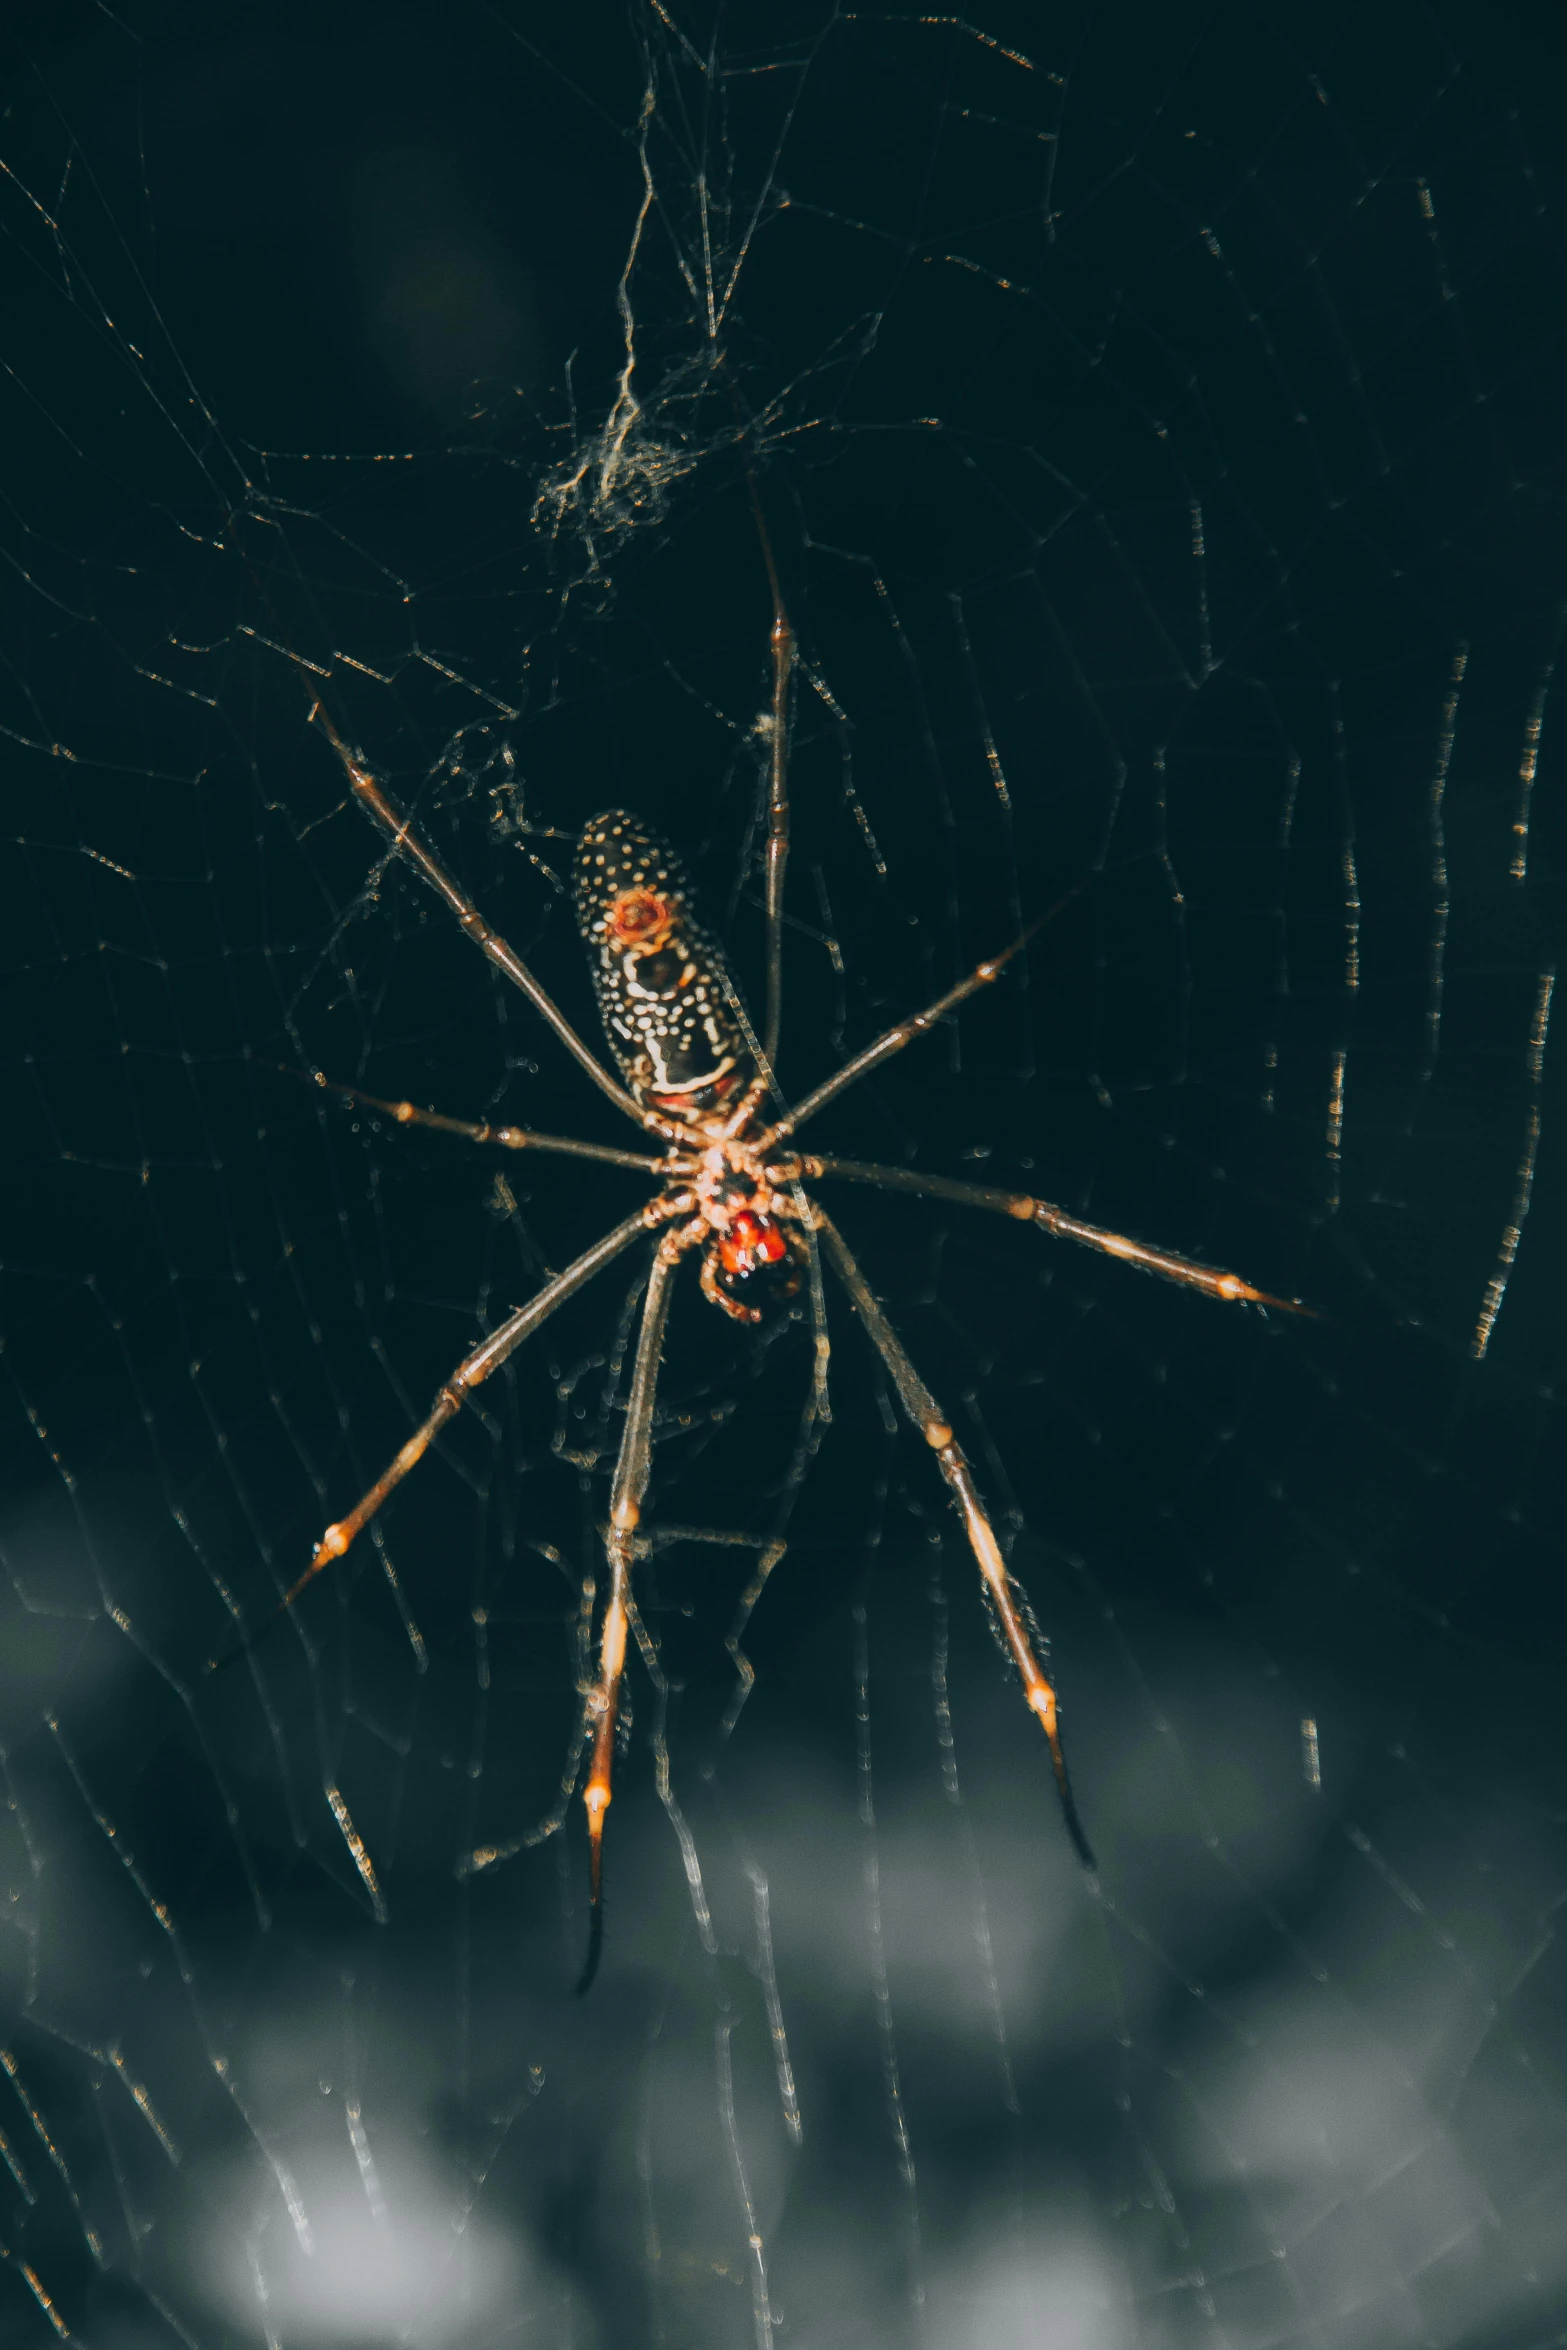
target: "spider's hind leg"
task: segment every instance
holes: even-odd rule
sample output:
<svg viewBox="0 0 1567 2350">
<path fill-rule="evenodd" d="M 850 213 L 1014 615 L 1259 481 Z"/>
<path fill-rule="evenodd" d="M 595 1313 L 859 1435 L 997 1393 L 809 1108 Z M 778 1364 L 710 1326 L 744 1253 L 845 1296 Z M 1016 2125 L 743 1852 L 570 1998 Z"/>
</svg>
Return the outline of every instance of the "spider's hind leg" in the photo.
<svg viewBox="0 0 1567 2350">
<path fill-rule="evenodd" d="M 796 656 L 796 644 L 755 479 L 748 473 L 748 487 L 774 608 L 769 641 L 772 672 L 771 704 L 767 723 L 769 748 L 768 831 L 765 854 L 766 994 L 763 1057 L 769 1071 L 776 1065 L 781 1022 L 783 898 L 790 843 L 788 776 L 790 749 L 790 692 Z"/>
</svg>

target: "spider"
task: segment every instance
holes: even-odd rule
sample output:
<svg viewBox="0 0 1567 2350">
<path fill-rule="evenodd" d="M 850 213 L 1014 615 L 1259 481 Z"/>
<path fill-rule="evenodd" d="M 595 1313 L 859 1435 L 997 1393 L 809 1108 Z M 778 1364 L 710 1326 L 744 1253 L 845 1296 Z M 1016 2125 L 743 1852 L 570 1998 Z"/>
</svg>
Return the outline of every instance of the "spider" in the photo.
<svg viewBox="0 0 1567 2350">
<path fill-rule="evenodd" d="M 579 1991 L 591 1984 L 602 1947 L 603 1841 L 629 1632 L 637 1626 L 631 1579 L 648 1485 L 661 1352 L 674 1277 L 683 1259 L 697 1256 L 703 1297 L 726 1316 L 753 1325 L 796 1293 L 819 1261 L 835 1274 L 948 1488 L 971 1547 L 995 1626 L 1045 1738 L 1066 1827 L 1083 1866 L 1096 1866 L 1067 1772 L 1057 1687 L 1040 1659 L 1044 1650 L 949 1419 L 919 1374 L 835 1223 L 807 1186 L 825 1178 L 928 1197 L 1005 1215 L 1220 1300 L 1307 1314 L 1301 1301 L 1272 1296 L 1230 1273 L 1081 1220 L 1048 1200 L 900 1168 L 798 1151 L 794 1136 L 827 1105 L 994 980 L 1041 926 L 1040 921 L 920 1011 L 889 1028 L 798 1102 L 784 1107 L 773 1077 L 782 1013 L 782 909 L 789 848 L 788 713 L 796 644 L 763 534 L 773 601 L 768 827 L 765 851 L 766 1015 L 758 1040 L 717 942 L 700 923 L 688 874 L 671 845 L 629 811 L 613 808 L 589 820 L 576 851 L 572 896 L 618 1081 L 449 873 L 313 693 L 310 718 L 324 733 L 361 808 L 448 906 L 463 931 L 530 1002 L 599 1090 L 664 1149 L 652 1156 L 525 1128 L 462 1120 L 316 1077 L 324 1088 L 395 1119 L 490 1145 L 608 1163 L 654 1179 L 654 1195 L 547 1283 L 466 1356 L 440 1386 L 429 1414 L 367 1491 L 324 1533 L 282 1608 L 350 1547 L 470 1395 L 594 1275 L 641 1240 L 655 1235 L 625 1418 L 603 1535 L 610 1582 L 597 1627 L 597 1675 L 584 1692 L 589 1768 L 583 1794 L 589 1843 L 590 1943 Z M 813 1277 L 813 1307 L 822 1344 L 820 1282 Z"/>
</svg>

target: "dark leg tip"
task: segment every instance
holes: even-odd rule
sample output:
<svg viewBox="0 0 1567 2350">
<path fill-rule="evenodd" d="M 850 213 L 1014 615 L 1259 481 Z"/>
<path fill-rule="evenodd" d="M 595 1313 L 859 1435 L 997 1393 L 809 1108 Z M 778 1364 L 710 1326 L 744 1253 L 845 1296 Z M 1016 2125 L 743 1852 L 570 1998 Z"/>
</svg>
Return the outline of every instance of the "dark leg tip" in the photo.
<svg viewBox="0 0 1567 2350">
<path fill-rule="evenodd" d="M 1072 1843 L 1081 1865 L 1090 1873 L 1097 1873 L 1098 1866 L 1095 1854 L 1090 1844 L 1073 1801 L 1068 1795 L 1063 1802 L 1065 1820 Z"/>
<path fill-rule="evenodd" d="M 574 1987 L 574 1996 L 582 1997 L 589 1991 L 597 1975 L 602 1954 L 603 1940 L 603 1913 L 601 1904 L 596 1900 L 591 1907 L 588 1949 L 583 1970 Z"/>
</svg>

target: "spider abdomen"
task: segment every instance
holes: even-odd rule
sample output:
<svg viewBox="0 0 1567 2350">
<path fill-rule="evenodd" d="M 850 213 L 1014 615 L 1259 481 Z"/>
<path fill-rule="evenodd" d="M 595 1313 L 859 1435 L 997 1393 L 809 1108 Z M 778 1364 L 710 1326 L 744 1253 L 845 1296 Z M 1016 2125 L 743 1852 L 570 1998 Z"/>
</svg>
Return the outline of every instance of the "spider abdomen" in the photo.
<svg viewBox="0 0 1567 2350">
<path fill-rule="evenodd" d="M 612 809 L 595 816 L 583 830 L 574 868 L 574 900 L 579 931 L 590 954 L 598 1004 L 610 1045 L 631 1092 L 643 1106 L 693 1121 L 737 1099 L 755 1071 L 723 952 L 696 916 L 690 877 L 670 844 L 629 811 Z"/>
</svg>

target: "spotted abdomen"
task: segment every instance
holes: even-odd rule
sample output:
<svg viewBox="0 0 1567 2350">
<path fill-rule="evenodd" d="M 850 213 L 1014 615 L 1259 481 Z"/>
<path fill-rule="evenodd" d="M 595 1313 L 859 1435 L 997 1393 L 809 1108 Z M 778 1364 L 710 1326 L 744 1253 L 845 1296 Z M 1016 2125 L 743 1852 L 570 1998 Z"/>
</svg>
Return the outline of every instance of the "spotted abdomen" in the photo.
<svg viewBox="0 0 1567 2350">
<path fill-rule="evenodd" d="M 590 819 L 579 842 L 574 872 L 574 896 L 578 927 L 590 955 L 597 997 L 608 1040 L 630 1090 L 644 1106 L 678 1118 L 695 1119 L 735 1102 L 754 1072 L 752 1060 L 735 1009 L 735 996 L 720 947 L 695 916 L 691 881 L 677 854 L 661 836 L 628 811 L 614 809 Z"/>
</svg>

